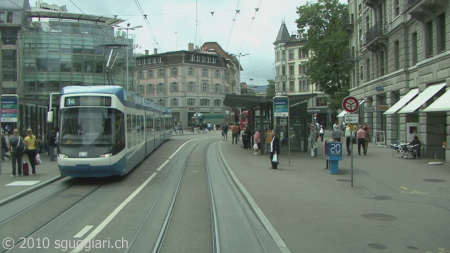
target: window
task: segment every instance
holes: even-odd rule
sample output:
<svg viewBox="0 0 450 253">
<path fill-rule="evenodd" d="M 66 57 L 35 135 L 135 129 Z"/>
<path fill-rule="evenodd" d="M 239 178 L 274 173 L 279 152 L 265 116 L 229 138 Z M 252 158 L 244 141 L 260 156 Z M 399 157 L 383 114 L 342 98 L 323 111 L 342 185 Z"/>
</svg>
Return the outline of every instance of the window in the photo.
<svg viewBox="0 0 450 253">
<path fill-rule="evenodd" d="M 446 49 L 446 23 L 445 14 L 441 14 L 437 19 L 437 35 L 436 33 L 437 39 L 437 53 L 441 53 L 445 51 Z"/>
<path fill-rule="evenodd" d="M 288 53 L 288 59 L 290 60 L 294 60 L 294 50 L 289 50 Z"/>
<path fill-rule="evenodd" d="M 178 68 L 177 67 L 173 67 L 172 69 L 171 67 L 171 76 L 178 76 Z"/>
<path fill-rule="evenodd" d="M 13 12 L 7 12 L 7 23 L 13 23 Z"/>
<path fill-rule="evenodd" d="M 363 76 L 364 78 L 363 71 L 363 66 L 360 66 L 360 80 L 363 81 Z"/>
<path fill-rule="evenodd" d="M 307 80 L 304 80 L 303 83 L 303 89 L 304 91 L 308 91 L 308 85 Z"/>
<path fill-rule="evenodd" d="M 5 12 L 0 12 L 0 23 L 6 23 L 6 19 Z"/>
<path fill-rule="evenodd" d="M 285 66 L 282 66 L 282 75 L 286 75 L 285 68 Z"/>
<path fill-rule="evenodd" d="M 189 60 L 194 61 L 195 61 L 195 55 L 191 55 L 191 59 Z"/>
<path fill-rule="evenodd" d="M 149 84 L 147 87 L 147 92 L 149 95 L 153 95 L 154 93 L 154 85 L 153 84 Z"/>
<path fill-rule="evenodd" d="M 151 58 L 147 58 L 146 61 L 147 64 L 151 64 Z"/>
<path fill-rule="evenodd" d="M 394 0 L 393 3 L 394 11 L 393 9 L 394 13 L 394 16 L 398 16 L 400 14 L 399 7 L 399 0 Z"/>
<path fill-rule="evenodd" d="M 400 50 L 400 48 L 399 41 L 395 41 L 394 44 L 394 69 L 397 70 L 400 68 L 399 64 L 400 62 L 400 58 L 399 60 L 400 54 L 399 56 Z"/>
<path fill-rule="evenodd" d="M 2 75 L 2 80 L 5 81 L 17 81 L 17 51 L 15 50 L 2 50 L 2 65 L 1 65 L 3 70 L 1 71 Z"/>
<path fill-rule="evenodd" d="M 298 66 L 298 71 L 299 75 L 300 75 L 304 74 L 304 70 L 302 65 L 300 63 Z"/>
<path fill-rule="evenodd" d="M 158 69 L 158 77 L 164 77 L 164 69 Z"/>
<path fill-rule="evenodd" d="M 320 107 L 327 106 L 327 102 L 328 102 L 326 97 L 316 97 L 316 106 Z"/>
<path fill-rule="evenodd" d="M 293 65 L 289 65 L 289 75 L 294 75 L 294 66 Z"/>
<path fill-rule="evenodd" d="M 208 93 L 209 91 L 209 86 L 207 82 L 203 82 L 202 85 L 202 92 L 204 93 Z"/>
<path fill-rule="evenodd" d="M 187 105 L 190 106 L 195 106 L 196 104 L 196 99 L 192 98 L 188 98 L 187 101 Z"/>
<path fill-rule="evenodd" d="M 429 58 L 433 56 L 433 23 L 430 21 L 425 24 L 425 54 L 426 58 Z"/>
<path fill-rule="evenodd" d="M 195 93 L 196 91 L 195 87 L 195 83 L 193 82 L 189 82 L 188 85 L 188 92 Z"/>
<path fill-rule="evenodd" d="M 218 107 L 221 106 L 221 100 L 219 99 L 215 99 L 214 102 L 214 106 Z"/>
<path fill-rule="evenodd" d="M 138 74 L 138 78 L 139 80 L 144 79 L 144 72 L 143 71 L 139 71 Z"/>
<path fill-rule="evenodd" d="M 148 70 L 147 73 L 147 79 L 153 78 L 153 70 Z"/>
<path fill-rule="evenodd" d="M 417 61 L 417 45 L 418 47 L 417 40 L 417 32 L 416 32 L 412 34 L 411 39 L 411 58 L 412 62 L 411 63 L 412 65 L 416 65 Z"/>
<path fill-rule="evenodd" d="M 210 100 L 208 99 L 200 99 L 200 106 L 209 106 L 210 104 Z"/>
<path fill-rule="evenodd" d="M 215 70 L 215 78 L 220 78 L 220 70 Z"/>
<path fill-rule="evenodd" d="M 164 94 L 164 84 L 163 83 L 159 83 L 158 86 L 158 94 Z"/>
<path fill-rule="evenodd" d="M 179 87 L 177 82 L 172 82 L 170 88 L 172 93 L 173 92 L 178 92 L 178 87 Z"/>
<path fill-rule="evenodd" d="M 164 106 L 165 106 L 165 102 L 164 99 L 159 99 L 158 102 L 159 105 Z"/>
<path fill-rule="evenodd" d="M 370 59 L 367 59 L 366 62 L 366 75 L 369 82 L 370 79 Z"/>
<path fill-rule="evenodd" d="M 208 70 L 204 68 L 203 70 L 202 68 L 202 76 L 204 77 L 208 77 Z"/>
<path fill-rule="evenodd" d="M 13 29 L 9 29 L 6 27 L 1 29 L 1 35 L 3 43 L 3 44 L 8 45 L 15 45 L 17 40 L 17 30 Z"/>
<path fill-rule="evenodd" d="M 177 98 L 173 98 L 171 101 L 171 106 L 176 107 L 180 106 L 178 104 L 178 99 Z"/>
<path fill-rule="evenodd" d="M 380 54 L 380 75 L 383 76 L 385 75 L 385 62 L 384 51 L 381 51 Z"/>
<path fill-rule="evenodd" d="M 290 92 L 294 92 L 295 90 L 294 86 L 294 82 L 292 81 L 290 81 L 289 84 L 290 88 L 289 86 Z"/>
<path fill-rule="evenodd" d="M 215 83 L 215 93 L 220 93 L 221 91 L 220 87 L 221 89 L 221 85 L 217 83 L 216 85 Z"/>
<path fill-rule="evenodd" d="M 194 76 L 194 68 L 193 67 L 189 67 L 188 72 L 188 76 Z"/>
</svg>

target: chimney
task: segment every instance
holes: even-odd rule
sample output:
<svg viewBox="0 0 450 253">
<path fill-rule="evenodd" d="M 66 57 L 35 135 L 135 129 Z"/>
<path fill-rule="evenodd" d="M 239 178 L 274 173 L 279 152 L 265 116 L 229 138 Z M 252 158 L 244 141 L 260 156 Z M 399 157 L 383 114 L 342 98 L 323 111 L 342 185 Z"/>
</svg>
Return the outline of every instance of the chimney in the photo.
<svg viewBox="0 0 450 253">
<path fill-rule="evenodd" d="M 194 51 L 194 44 L 192 43 L 188 43 L 188 51 Z"/>
<path fill-rule="evenodd" d="M 157 48 L 154 48 L 154 53 L 155 55 L 158 54 Z"/>
<path fill-rule="evenodd" d="M 145 50 L 145 55 L 149 55 L 149 50 Z"/>
</svg>

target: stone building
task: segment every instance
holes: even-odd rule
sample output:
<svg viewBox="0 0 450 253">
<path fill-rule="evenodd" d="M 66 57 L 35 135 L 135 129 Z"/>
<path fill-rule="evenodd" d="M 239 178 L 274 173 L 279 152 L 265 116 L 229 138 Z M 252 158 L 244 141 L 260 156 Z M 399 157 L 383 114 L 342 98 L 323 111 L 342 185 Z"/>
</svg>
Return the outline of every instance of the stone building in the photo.
<svg viewBox="0 0 450 253">
<path fill-rule="evenodd" d="M 441 158 L 445 155 L 442 146 L 443 141 L 449 141 L 450 125 L 449 103 L 441 107 L 437 100 L 449 98 L 450 74 L 450 5 L 448 0 L 349 0 L 349 16 L 345 23 L 345 28 L 348 32 L 350 37 L 350 52 L 347 58 L 354 63 L 351 75 L 351 95 L 365 101 L 359 111 L 360 123 L 368 123 L 375 143 L 388 145 L 392 142 L 410 142 L 415 134 L 424 144 L 424 153 L 428 156 Z"/>
<path fill-rule="evenodd" d="M 226 53 L 216 42 L 207 42 L 200 48 L 195 49 L 192 43 L 188 44 L 188 50 L 160 53 L 155 49 L 154 54 L 149 55 L 147 50 L 145 55 L 136 57 L 136 63 L 135 78 L 138 84 L 137 93 L 161 105 L 171 108 L 175 121 L 182 122 L 183 128 L 191 127 L 197 123 L 195 115 L 202 114 L 204 121 L 208 124 L 221 124 L 225 121 L 234 121 L 234 115 L 229 108 L 222 104 L 226 94 L 240 94 L 240 83 L 238 67 L 239 63 L 235 57 Z"/>
</svg>

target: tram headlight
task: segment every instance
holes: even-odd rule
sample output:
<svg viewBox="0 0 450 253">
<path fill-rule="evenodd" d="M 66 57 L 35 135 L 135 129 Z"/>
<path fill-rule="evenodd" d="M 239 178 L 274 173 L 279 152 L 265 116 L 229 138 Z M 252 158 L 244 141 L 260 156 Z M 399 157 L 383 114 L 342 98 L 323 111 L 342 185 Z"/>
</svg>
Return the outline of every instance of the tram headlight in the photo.
<svg viewBox="0 0 450 253">
<path fill-rule="evenodd" d="M 108 154 L 103 154 L 98 157 L 102 158 L 111 157 L 112 155 L 112 153 L 106 153 Z"/>
</svg>

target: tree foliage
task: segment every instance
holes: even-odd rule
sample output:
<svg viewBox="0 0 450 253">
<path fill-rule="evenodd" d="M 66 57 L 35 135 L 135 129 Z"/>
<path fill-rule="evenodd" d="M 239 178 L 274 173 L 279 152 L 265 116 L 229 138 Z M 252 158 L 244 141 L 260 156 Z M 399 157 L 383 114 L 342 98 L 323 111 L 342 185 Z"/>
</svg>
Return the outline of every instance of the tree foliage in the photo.
<svg viewBox="0 0 450 253">
<path fill-rule="evenodd" d="M 268 81 L 267 79 L 268 85 L 268 86 L 266 90 L 266 96 L 269 97 L 274 97 L 275 95 L 275 81 L 271 79 L 269 79 Z"/>
<path fill-rule="evenodd" d="M 348 35 L 343 29 L 343 20 L 348 14 L 347 4 L 339 3 L 339 0 L 317 0 L 316 4 L 310 2 L 303 6 L 298 7 L 297 12 L 300 18 L 296 20 L 297 26 L 300 30 L 307 31 L 307 42 L 305 46 L 305 50 L 310 50 L 311 56 L 307 66 L 308 66 L 307 74 L 310 78 L 312 83 L 315 83 L 318 88 L 330 97 L 330 107 L 334 110 L 340 108 L 343 98 L 349 95 L 349 91 L 350 85 L 349 80 L 350 65 L 344 63 L 343 55 L 348 49 Z"/>
</svg>

